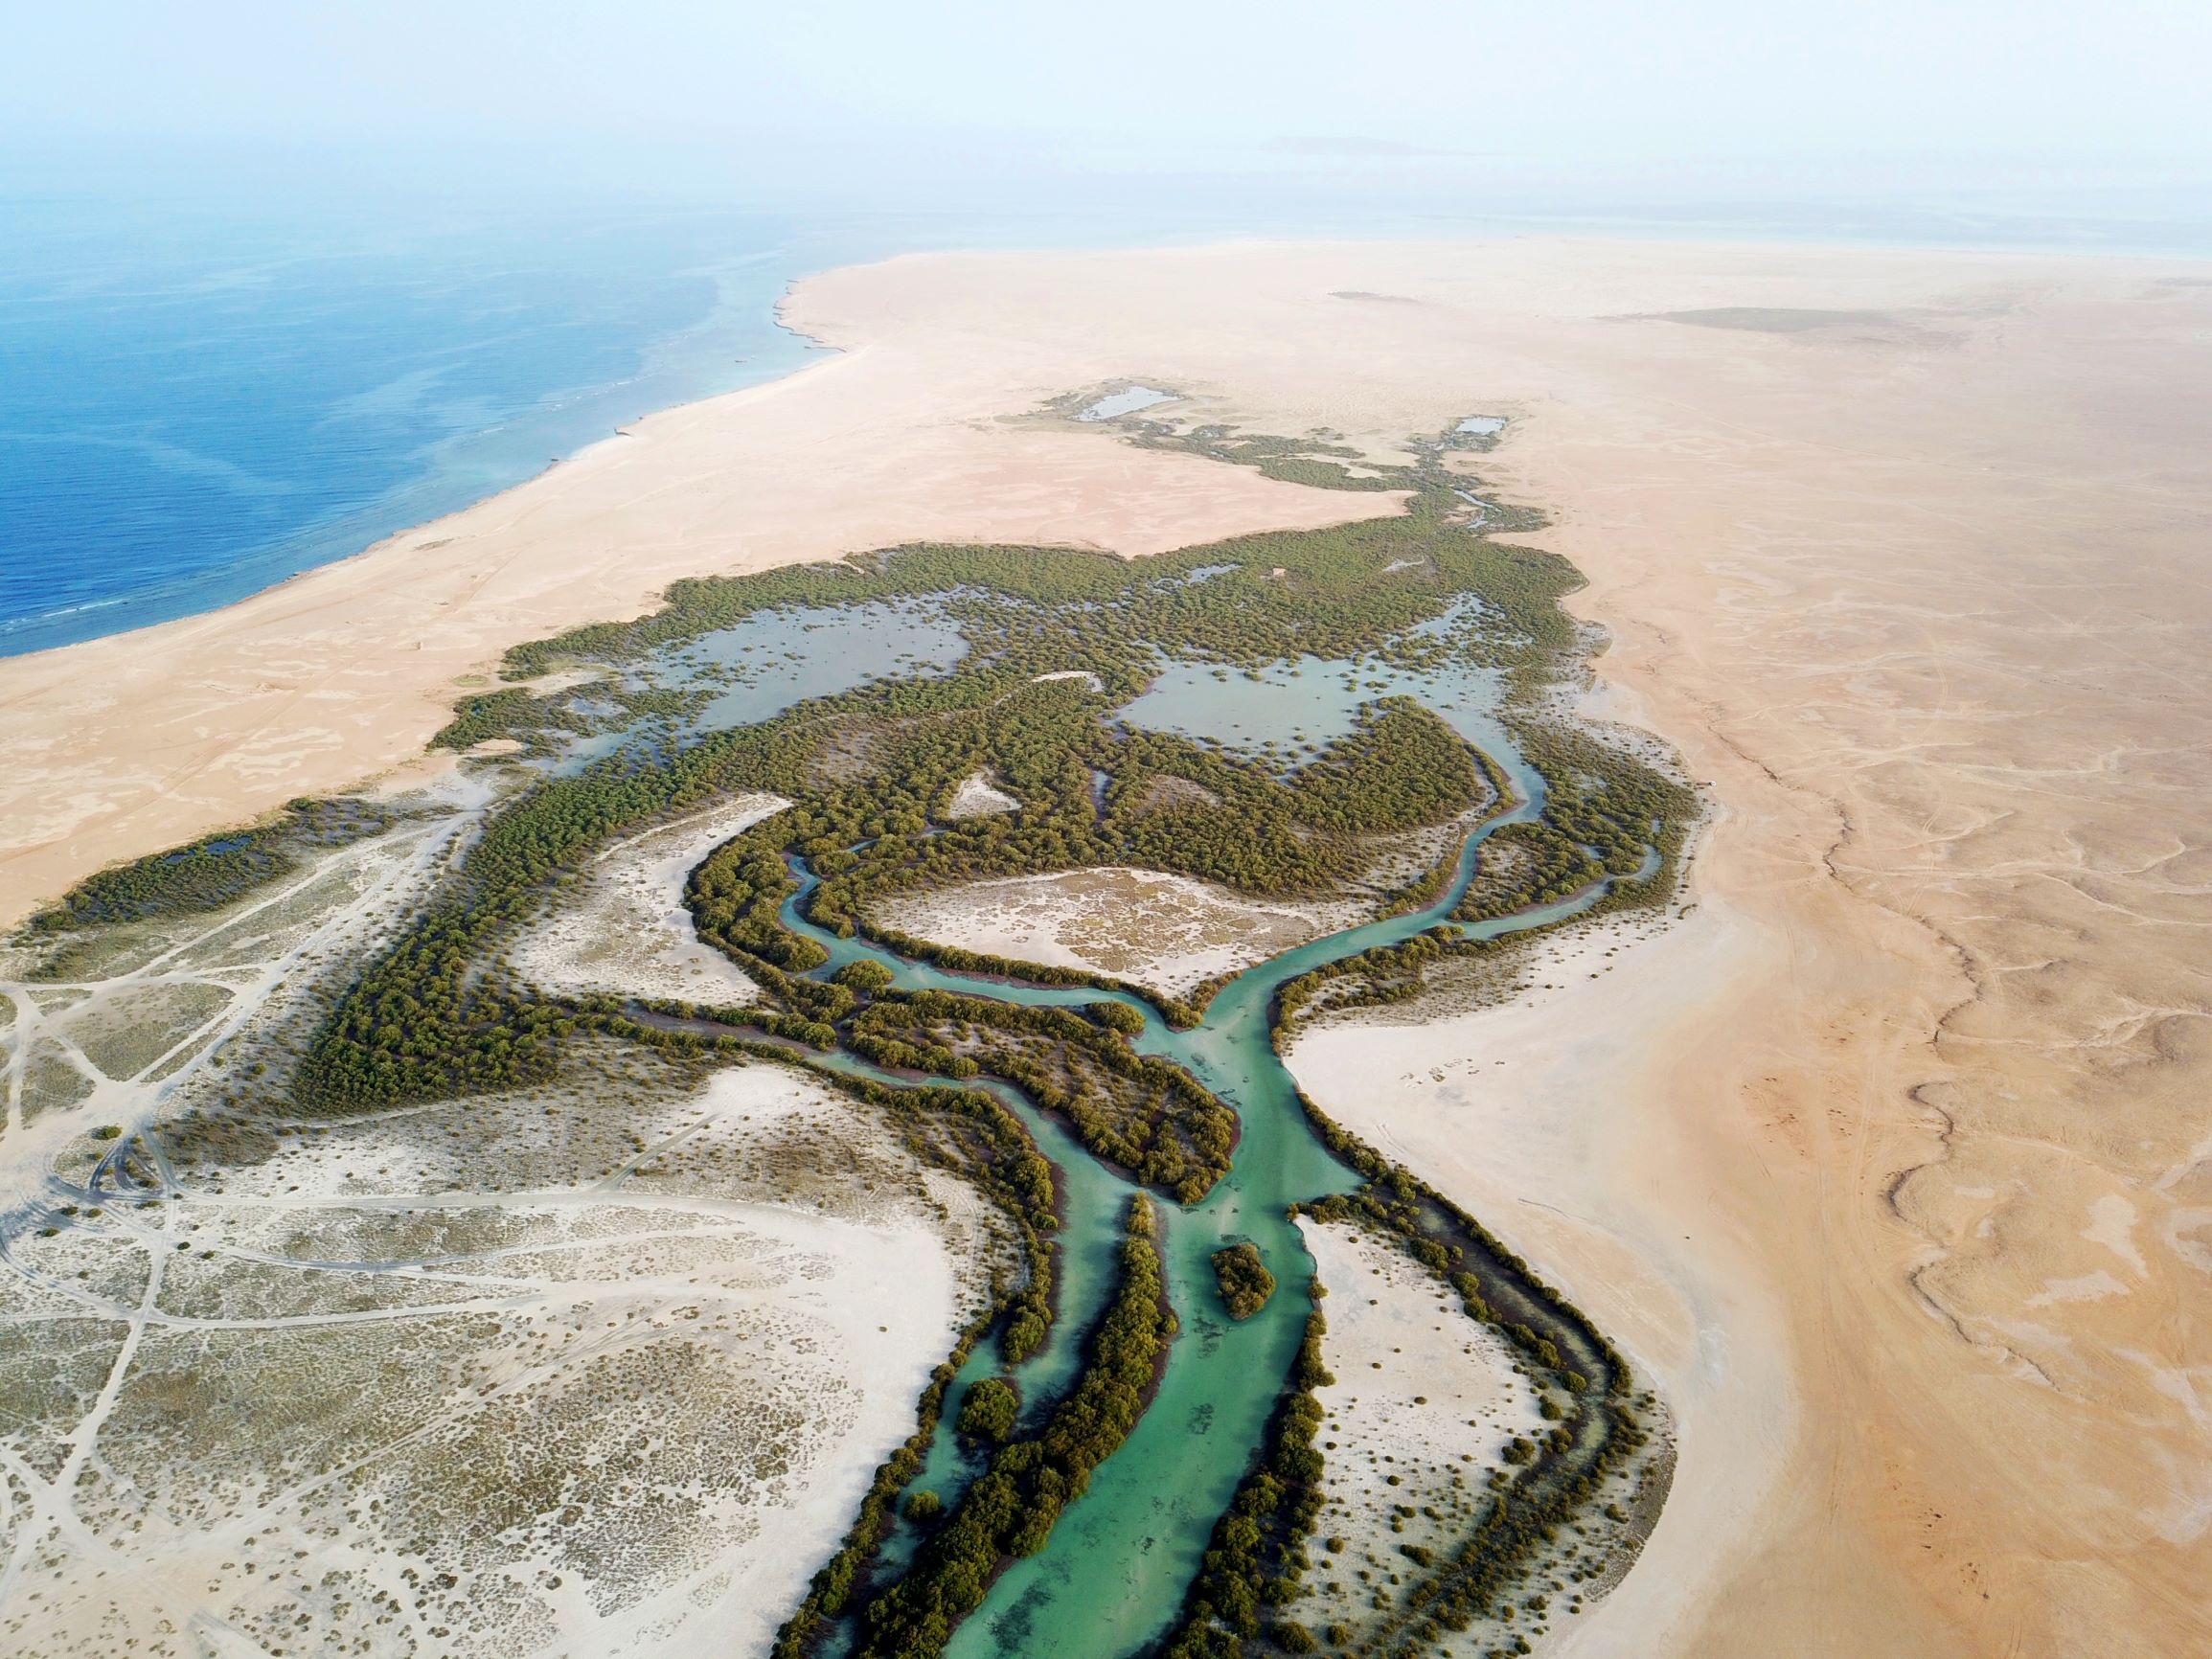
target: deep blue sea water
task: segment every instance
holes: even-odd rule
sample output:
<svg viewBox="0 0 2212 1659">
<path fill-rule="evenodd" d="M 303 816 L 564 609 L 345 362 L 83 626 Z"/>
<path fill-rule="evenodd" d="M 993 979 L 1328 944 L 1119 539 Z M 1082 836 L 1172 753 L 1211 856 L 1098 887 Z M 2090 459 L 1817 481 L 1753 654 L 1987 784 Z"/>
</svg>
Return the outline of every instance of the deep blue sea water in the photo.
<svg viewBox="0 0 2212 1659">
<path fill-rule="evenodd" d="M 1152 187 L 1015 213 L 764 213 L 665 207 L 467 211 L 286 205 L 282 210 L 0 197 L 0 656 L 31 651 L 208 610 L 507 487 L 650 411 L 791 372 L 813 348 L 775 325 L 772 307 L 790 280 L 811 271 L 921 247 L 1127 244 L 1250 235 L 1455 235 L 1551 229 L 1863 240 L 2009 240 L 2004 223 L 1761 215 L 1664 220 L 1499 218 L 1425 203 L 1301 190 L 1260 200 L 1245 187 L 1171 199 Z M 2111 234 L 2070 238 L 2044 230 L 2025 240 L 2109 245 Z"/>
</svg>

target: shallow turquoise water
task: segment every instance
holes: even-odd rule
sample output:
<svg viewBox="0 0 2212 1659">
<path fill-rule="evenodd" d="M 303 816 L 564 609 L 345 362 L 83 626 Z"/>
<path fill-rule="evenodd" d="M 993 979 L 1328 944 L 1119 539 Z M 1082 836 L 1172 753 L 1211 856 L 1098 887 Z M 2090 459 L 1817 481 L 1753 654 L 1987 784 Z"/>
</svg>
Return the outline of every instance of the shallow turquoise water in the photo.
<svg viewBox="0 0 2212 1659">
<path fill-rule="evenodd" d="M 1313 1265 L 1285 1211 L 1288 1204 L 1356 1188 L 1359 1180 L 1316 1139 L 1269 1036 L 1273 996 L 1285 982 L 1330 961 L 1408 939 L 1444 920 L 1471 880 L 1480 841 L 1498 825 L 1539 813 L 1543 784 L 1507 741 L 1491 748 L 1515 782 L 1521 803 L 1468 838 L 1448 893 L 1431 908 L 1315 940 L 1254 966 L 1222 989 L 1197 1029 L 1174 1033 L 1139 998 L 1112 996 L 1148 1015 L 1136 1048 L 1178 1062 L 1238 1110 L 1242 1129 L 1231 1170 L 1202 1203 L 1186 1210 L 1159 1202 L 1166 1284 L 1181 1323 L 1156 1399 L 1121 1448 L 1094 1475 L 1088 1491 L 1065 1511 L 1043 1551 L 1009 1568 L 946 1649 L 952 1659 L 1014 1659 L 1045 1651 L 1065 1659 L 1114 1659 L 1143 1647 L 1174 1618 L 1211 1534 L 1263 1436 L 1303 1335 Z M 1060 1314 L 1047 1351 L 1015 1373 L 1037 1413 L 1072 1378 L 1085 1329 L 1110 1287 L 1115 1232 L 1134 1187 L 1092 1159 L 1015 1092 L 1001 1090 L 1066 1177 L 1068 1248 L 1060 1262 Z M 1106 997 L 1097 989 L 1004 984 L 905 962 L 863 942 L 839 939 L 801 916 L 810 881 L 784 907 L 784 921 L 831 951 L 823 975 L 862 957 L 890 967 L 901 989 L 938 988 L 1020 1004 L 1080 1005 Z M 1259 1315 L 1233 1323 L 1221 1309 L 1209 1258 L 1225 1242 L 1254 1242 L 1278 1281 L 1277 1292 Z M 951 1502 L 976 1468 L 950 1434 L 957 1403 L 950 1402 L 920 1484 Z M 1539 911 L 1462 928 L 1471 938 L 1549 925 L 1594 903 L 1594 892 Z M 963 1381 L 997 1371 L 997 1355 L 979 1351 Z M 901 1527 L 888 1550 L 894 1565 L 911 1553 L 912 1530 Z M 903 1080 L 847 1057 L 841 1067 L 893 1083 Z"/>
<path fill-rule="evenodd" d="M 781 216 L 639 210 L 363 214 L 45 199 L 0 204 L 0 654 L 37 649 L 214 607 L 516 483 L 649 412 L 790 372 L 809 360 L 810 344 L 777 325 L 772 307 L 792 276 L 899 245 L 901 228 L 851 227 Z"/>
<path fill-rule="evenodd" d="M 1130 386 L 1120 392 L 1109 395 L 1086 406 L 1077 414 L 1076 420 L 1086 421 L 1106 421 L 1149 408 L 1161 403 L 1175 400 L 1176 394 L 1145 386 Z"/>
<path fill-rule="evenodd" d="M 767 721 L 801 701 L 837 695 L 883 678 L 930 676 L 949 670 L 967 655 L 967 643 L 941 606 L 924 599 L 811 606 L 783 606 L 758 612 L 728 627 L 652 652 L 624 676 L 629 690 L 712 690 L 715 693 L 683 730 L 685 739 Z M 621 748 L 663 742 L 650 722 L 632 721 L 617 728 L 570 739 L 543 765 L 555 773 L 573 774 Z M 620 710 L 602 705 L 599 716 Z"/>
</svg>

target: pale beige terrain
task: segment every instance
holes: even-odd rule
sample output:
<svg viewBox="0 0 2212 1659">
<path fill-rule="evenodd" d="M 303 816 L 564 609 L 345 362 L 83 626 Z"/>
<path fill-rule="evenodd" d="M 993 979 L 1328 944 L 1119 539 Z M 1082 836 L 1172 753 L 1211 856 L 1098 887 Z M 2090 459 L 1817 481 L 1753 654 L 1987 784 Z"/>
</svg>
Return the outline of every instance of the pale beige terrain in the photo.
<svg viewBox="0 0 2212 1659">
<path fill-rule="evenodd" d="M 541 1101 L 485 1100 L 358 1125 L 212 1184 L 191 1179 L 169 1204 L 109 1212 L 99 1226 L 17 1241 L 0 1280 L 0 1368 L 12 1405 L 0 1432 L 0 1648 L 16 1656 L 101 1653 L 676 1654 L 764 1651 L 813 1571 L 837 1546 L 878 1461 L 912 1431 L 913 1404 L 951 1329 L 987 1303 L 994 1218 L 961 1183 L 920 1167 L 865 1109 L 781 1067 L 721 1071 L 693 1097 L 624 1116 L 640 1148 L 607 1178 L 572 1161 L 601 1150 L 574 1127 L 553 1147 Z M 789 1190 L 747 1168 L 800 1141 L 844 1149 L 850 1169 L 791 1170 Z"/>
<path fill-rule="evenodd" d="M 992 784 L 987 773 L 978 772 L 963 780 L 944 807 L 943 815 L 948 822 L 990 816 L 1018 809 L 1019 800 Z"/>
<path fill-rule="evenodd" d="M 1510 1439 L 1544 1433 L 1535 1387 L 1515 1371 L 1515 1352 L 1490 1328 L 1467 1320 L 1458 1300 L 1401 1249 L 1354 1227 L 1308 1223 L 1299 1227 L 1325 1287 L 1322 1362 L 1335 1380 L 1314 1390 L 1326 1417 L 1316 1442 L 1324 1450 L 1323 1504 L 1315 1528 L 1313 1596 L 1299 1604 L 1299 1619 L 1315 1629 L 1340 1622 L 1357 1632 L 1374 1616 L 1376 1599 L 1395 1609 L 1404 1596 L 1392 1578 L 1417 1579 L 1398 1551 L 1402 1543 L 1447 1551 L 1488 1489 L 1484 1481 Z M 1494 1627 L 1484 1622 L 1447 1641 L 1452 1653 L 1479 1653 L 1494 1640 Z"/>
<path fill-rule="evenodd" d="M 716 848 L 788 803 L 776 796 L 740 796 L 606 847 L 592 858 L 578 891 L 568 891 L 510 947 L 511 962 L 529 981 L 556 992 L 629 994 L 725 1006 L 751 1001 L 758 988 L 728 957 L 700 941 L 684 899 L 690 875 Z"/>
<path fill-rule="evenodd" d="M 881 1113 L 793 1070 L 755 1063 L 698 1076 L 601 1052 L 551 1084 L 359 1118 L 297 1120 L 279 1107 L 255 1134 L 211 1128 L 203 1114 L 314 1017 L 328 965 L 353 963 L 415 907 L 478 820 L 491 792 L 463 777 L 389 832 L 327 853 L 215 915 L 124 925 L 86 936 L 34 978 L 33 950 L 0 952 L 0 1650 L 8 1654 L 654 1655 L 760 1651 L 841 1537 L 880 1459 L 912 1432 L 914 1401 L 957 1327 L 977 1316 L 1009 1260 L 1006 1223 L 969 1186 L 919 1159 Z M 583 965 L 660 992 L 673 941 L 651 873 L 707 829 L 721 838 L 782 803 L 746 796 L 611 848 L 574 902 L 634 935 L 631 955 Z M 154 1196 L 91 1181 L 124 1127 L 159 1148 L 169 1177 Z"/>
<path fill-rule="evenodd" d="M 1677 1475 L 1656 1531 L 1626 1582 L 1565 1630 L 1558 1650 L 1583 1656 L 1697 1650 L 1694 1630 L 1778 1502 L 1805 1409 L 1781 1307 L 1734 1223 L 1715 1202 L 1701 1150 L 1653 1106 L 1649 1056 L 1691 1056 L 1723 1038 L 1733 1013 L 1732 974 L 1753 947 L 1739 917 L 1701 895 L 1690 918 L 1655 934 L 1632 923 L 1592 924 L 1533 945 L 1522 964 L 1526 991 L 1478 1013 L 1447 993 L 1373 1015 L 1307 1029 L 1287 1057 L 1301 1085 L 1337 1121 L 1461 1199 L 1516 1251 L 1541 1265 L 1657 1385 L 1670 1409 L 1678 1453 Z"/>
<path fill-rule="evenodd" d="M 1142 553 L 1245 529 L 1393 511 L 1388 497 L 1322 495 L 1023 417 L 1051 396 L 1129 379 L 1176 390 L 1175 414 L 1292 433 L 1328 425 L 1375 453 L 1477 411 L 1513 417 L 1498 452 L 1471 460 L 1488 498 L 1541 505 L 1562 522 L 1543 537 L 1592 579 L 1578 606 L 1614 634 L 1602 672 L 1713 788 L 1690 923 L 1637 949 L 1680 969 L 1618 967 L 1516 1038 L 1471 1015 L 1458 1040 L 1516 1053 L 1545 1113 L 1465 1078 L 1459 1108 L 1379 1060 L 1366 1119 L 1501 1222 L 1603 1318 L 1678 1406 L 1683 1459 L 1650 1559 L 1572 1642 L 1602 1644 L 1608 1607 L 1652 1597 L 1635 1652 L 1727 1654 L 2197 1654 L 2212 1641 L 2212 1045 L 2206 1013 L 2212 531 L 2212 284 L 2201 266 L 2046 257 L 1522 241 L 1461 246 L 1243 247 L 1119 255 L 922 257 L 810 280 L 790 302 L 791 321 L 848 352 L 789 381 L 669 414 L 497 500 L 218 615 L 0 666 L 0 909 L 16 916 L 88 870 L 412 759 L 457 688 L 511 640 L 640 607 L 667 579 L 926 536 L 1041 537 Z M 1451 1111 L 1517 1112 L 1524 1127 L 1443 1160 Z M 1526 1216 L 1560 1193 L 1606 1202 L 1536 1227 Z"/>
<path fill-rule="evenodd" d="M 1249 900 L 1215 884 L 1157 871 L 1105 867 L 1048 875 L 993 878 L 934 892 L 896 896 L 874 906 L 875 919 L 911 936 L 984 954 L 1103 973 L 1178 996 L 1220 975 L 1243 968 L 1325 933 L 1355 924 L 1366 914 L 1354 904 L 1275 904 Z"/>
</svg>

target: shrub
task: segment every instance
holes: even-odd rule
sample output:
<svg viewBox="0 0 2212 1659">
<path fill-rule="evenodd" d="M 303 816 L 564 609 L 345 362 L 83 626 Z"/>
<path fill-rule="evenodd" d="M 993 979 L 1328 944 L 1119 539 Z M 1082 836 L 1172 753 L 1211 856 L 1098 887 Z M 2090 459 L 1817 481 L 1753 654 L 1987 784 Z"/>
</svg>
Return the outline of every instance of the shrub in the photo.
<svg viewBox="0 0 2212 1659">
<path fill-rule="evenodd" d="M 1272 1294 L 1276 1283 L 1253 1243 L 1243 1242 L 1214 1252 L 1211 1260 L 1224 1306 L 1232 1318 L 1242 1321 L 1260 1311 Z"/>
<path fill-rule="evenodd" d="M 1012 1433 L 1018 1414 L 1019 1397 L 1014 1385 L 1002 1376 L 979 1380 L 969 1391 L 956 1420 L 956 1431 L 967 1440 L 1002 1445 Z"/>
<path fill-rule="evenodd" d="M 868 996 L 878 995 L 891 987 L 895 977 L 891 970 L 872 960 L 860 960 L 850 964 L 839 969 L 832 977 L 836 983 Z"/>
<path fill-rule="evenodd" d="M 1145 1024 L 1144 1014 L 1135 1008 L 1117 1002 L 1101 1001 L 1087 1005 L 1085 1011 L 1096 1023 L 1131 1038 L 1143 1032 Z"/>
</svg>

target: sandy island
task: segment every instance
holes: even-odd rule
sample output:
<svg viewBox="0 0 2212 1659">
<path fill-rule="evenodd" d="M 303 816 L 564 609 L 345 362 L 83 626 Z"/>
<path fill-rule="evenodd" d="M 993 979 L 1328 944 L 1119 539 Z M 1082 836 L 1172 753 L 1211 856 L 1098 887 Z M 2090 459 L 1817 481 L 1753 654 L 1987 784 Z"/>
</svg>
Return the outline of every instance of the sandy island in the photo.
<svg viewBox="0 0 2212 1659">
<path fill-rule="evenodd" d="M 1578 607 L 1612 631 L 1606 694 L 1676 745 L 1715 800 L 1686 920 L 1553 997 L 1434 1024 L 1315 1031 L 1292 1060 L 1330 1104 L 1481 1211 L 1602 1319 L 1675 1404 L 1682 1452 L 1674 1493 L 1642 1566 L 1569 1637 L 1574 1652 L 1737 1654 L 2196 1653 L 2212 1648 L 2212 1055 L 2204 994 L 2212 600 L 2203 573 L 2212 438 L 2212 280 L 2180 261 L 1537 241 L 911 258 L 810 280 L 791 299 L 790 320 L 846 351 L 789 380 L 654 417 L 534 483 L 221 612 L 0 665 L 0 911 L 16 918 L 91 869 L 418 760 L 464 675 L 486 673 L 506 643 L 643 608 L 666 580 L 924 537 L 1055 540 L 1141 554 L 1234 533 L 1392 511 L 1388 497 L 1320 493 L 1020 419 L 1049 397 L 1135 375 L 1178 389 L 1192 413 L 1281 433 L 1329 426 L 1376 454 L 1479 410 L 1515 418 L 1482 472 L 1490 498 L 1539 504 L 1562 522 L 1543 537 L 1591 578 Z"/>
<path fill-rule="evenodd" d="M 907 934 L 985 954 L 1127 978 L 1171 996 L 1185 994 L 1209 979 L 1247 967 L 1312 938 L 1367 920 L 1370 912 L 1356 903 L 1271 904 L 1249 900 L 1216 885 L 1162 872 L 1103 867 L 1053 875 L 989 879 L 931 893 L 895 896 L 875 906 L 875 919 Z"/>
</svg>

